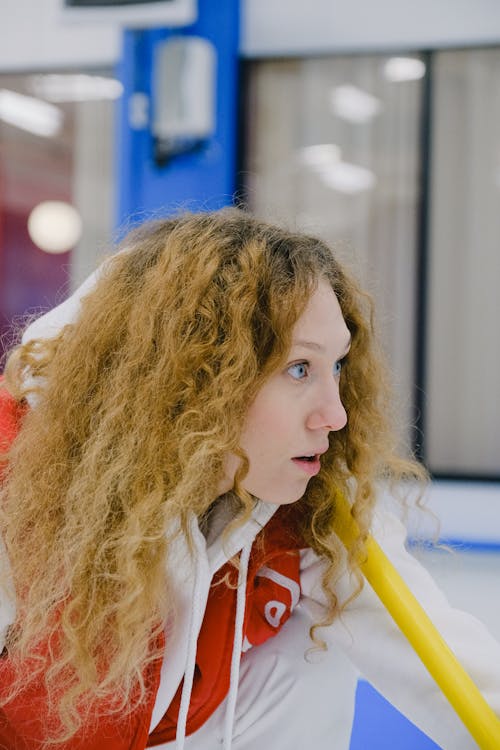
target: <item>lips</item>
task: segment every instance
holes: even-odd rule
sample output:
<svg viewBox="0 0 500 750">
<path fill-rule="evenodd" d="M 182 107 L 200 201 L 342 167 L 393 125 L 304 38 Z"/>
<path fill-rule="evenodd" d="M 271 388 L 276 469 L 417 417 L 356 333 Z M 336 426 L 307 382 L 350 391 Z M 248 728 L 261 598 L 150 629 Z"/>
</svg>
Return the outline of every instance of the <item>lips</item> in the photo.
<svg viewBox="0 0 500 750">
<path fill-rule="evenodd" d="M 293 457 L 293 460 L 319 460 L 321 455 L 327 452 L 329 447 L 328 445 L 317 451 L 307 451 L 300 455 Z"/>
<path fill-rule="evenodd" d="M 317 453 L 310 453 L 292 458 L 292 462 L 309 476 L 314 476 L 319 473 L 321 468 L 320 459 L 320 455 L 326 451 L 323 450 Z"/>
</svg>

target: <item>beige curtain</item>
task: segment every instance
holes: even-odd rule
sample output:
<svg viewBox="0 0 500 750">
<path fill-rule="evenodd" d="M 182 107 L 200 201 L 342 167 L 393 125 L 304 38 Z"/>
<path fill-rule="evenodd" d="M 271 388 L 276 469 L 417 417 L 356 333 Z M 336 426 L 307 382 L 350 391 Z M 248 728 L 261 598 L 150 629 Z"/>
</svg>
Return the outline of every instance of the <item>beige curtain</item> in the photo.
<svg viewBox="0 0 500 750">
<path fill-rule="evenodd" d="M 257 214 L 322 236 L 352 265 L 376 299 L 380 333 L 392 367 L 399 404 L 402 444 L 410 444 L 414 361 L 415 255 L 415 232 L 418 177 L 418 129 L 421 80 L 390 82 L 384 74 L 385 56 L 364 57 L 353 56 L 288 61 L 256 62 L 249 64 L 248 112 L 245 174 L 248 203 Z"/>
<path fill-rule="evenodd" d="M 500 475 L 500 140 L 500 49 L 442 52 L 436 56 L 433 107 L 432 213 L 430 245 L 431 249 L 428 349 L 427 437 L 431 467 L 437 471 Z"/>
</svg>

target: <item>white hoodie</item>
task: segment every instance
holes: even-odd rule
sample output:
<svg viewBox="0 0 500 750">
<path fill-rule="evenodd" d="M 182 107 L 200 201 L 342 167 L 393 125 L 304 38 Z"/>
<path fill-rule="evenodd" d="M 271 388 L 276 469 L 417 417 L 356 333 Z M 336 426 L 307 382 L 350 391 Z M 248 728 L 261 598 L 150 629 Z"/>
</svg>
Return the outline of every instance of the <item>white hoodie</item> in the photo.
<svg viewBox="0 0 500 750">
<path fill-rule="evenodd" d="M 338 619 L 330 627 L 320 629 L 318 635 L 330 646 L 325 659 L 331 663 L 335 706 L 334 747 L 338 750 L 347 750 L 354 702 L 353 693 L 359 672 L 397 708 L 445 750 L 472 750 L 476 744 L 369 585 L 365 584 L 361 594 L 348 604 Z M 190 525 L 196 550 L 193 558 L 183 537 L 178 535 L 169 557 L 177 615 L 173 631 L 168 634 L 159 687 L 151 721 L 151 730 L 157 725 L 171 702 L 183 677 L 184 683 L 178 725 L 176 748 L 184 748 L 185 725 L 193 681 L 197 643 L 213 576 L 234 554 L 241 553 L 230 689 L 225 705 L 224 749 L 230 750 L 234 730 L 235 710 L 238 699 L 240 654 L 249 645 L 242 642 L 246 570 L 252 544 L 257 534 L 273 515 L 277 506 L 258 501 L 251 519 L 222 543 L 221 529 L 212 531 L 206 541 L 193 515 Z M 427 572 L 405 549 L 406 530 L 395 517 L 378 509 L 375 516 L 372 533 L 494 710 L 500 715 L 500 646 L 481 623 L 471 616 L 452 608 Z M 292 593 L 292 605 L 313 623 L 323 619 L 325 600 L 321 585 L 323 563 L 311 549 L 301 551 L 300 594 Z M 27 329 L 22 341 L 52 335 L 78 315 L 81 296 L 90 290 L 94 279 L 89 279 L 71 298 Z M 3 647 L 3 634 L 15 615 L 12 596 L 0 591 L 0 653 Z M 356 585 L 344 561 L 344 569 L 336 589 L 340 601 L 346 600 Z M 280 735 L 282 744 L 273 739 L 273 750 L 298 748 L 289 729 Z M 295 713 L 305 720 L 300 705 Z M 251 730 L 252 720 L 247 716 L 247 723 Z"/>
</svg>

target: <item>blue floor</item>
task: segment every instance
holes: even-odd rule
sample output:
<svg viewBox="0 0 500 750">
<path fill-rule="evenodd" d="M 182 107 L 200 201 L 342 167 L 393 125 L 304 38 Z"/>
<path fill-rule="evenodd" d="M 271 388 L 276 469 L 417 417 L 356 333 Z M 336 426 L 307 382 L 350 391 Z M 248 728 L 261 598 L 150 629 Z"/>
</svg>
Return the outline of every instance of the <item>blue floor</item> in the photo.
<svg viewBox="0 0 500 750">
<path fill-rule="evenodd" d="M 359 680 L 356 696 L 356 712 L 351 741 L 350 750 L 440 750 L 438 746 L 412 724 L 366 682 Z"/>
</svg>

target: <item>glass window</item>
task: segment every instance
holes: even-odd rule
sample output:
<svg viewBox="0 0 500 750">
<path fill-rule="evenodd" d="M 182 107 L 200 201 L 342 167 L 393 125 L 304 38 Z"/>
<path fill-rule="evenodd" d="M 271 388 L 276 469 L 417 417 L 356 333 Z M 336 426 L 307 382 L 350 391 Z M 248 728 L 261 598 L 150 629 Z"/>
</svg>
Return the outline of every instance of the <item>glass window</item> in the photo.
<svg viewBox="0 0 500 750">
<path fill-rule="evenodd" d="M 431 469 L 439 473 L 500 476 L 500 333 L 500 253 L 499 248 L 500 226 L 500 49 L 441 51 L 434 58 L 431 152 L 431 219 L 430 223 L 428 349 L 426 428 L 427 459 Z"/>
<path fill-rule="evenodd" d="M 244 175 L 247 202 L 258 214 L 322 236 L 355 268 L 375 298 L 381 334 L 394 374 L 400 403 L 402 444 L 423 443 L 423 458 L 435 476 L 500 477 L 500 399 L 497 392 L 500 367 L 500 339 L 497 329 L 500 318 L 500 254 L 498 250 L 500 178 L 500 49 L 440 51 L 424 57 L 353 56 L 249 62 Z M 421 404 L 423 433 L 421 438 L 412 426 Z M 416 362 L 416 331 L 424 324 L 423 343 Z M 422 135 L 430 134 L 430 152 L 421 151 Z M 418 288 L 422 264 L 426 264 L 426 288 Z M 429 81 L 431 94 L 429 110 L 423 105 Z M 430 59 L 432 71 L 424 70 Z"/>
</svg>

